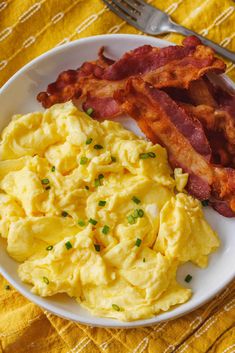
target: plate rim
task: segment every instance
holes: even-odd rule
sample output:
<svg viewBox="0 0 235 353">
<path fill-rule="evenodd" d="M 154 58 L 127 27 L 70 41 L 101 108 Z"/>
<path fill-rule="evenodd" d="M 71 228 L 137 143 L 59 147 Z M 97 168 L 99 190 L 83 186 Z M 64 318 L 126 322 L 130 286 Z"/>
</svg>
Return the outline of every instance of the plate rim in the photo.
<svg viewBox="0 0 235 353">
<path fill-rule="evenodd" d="M 96 327 L 125 328 L 144 327 L 167 321 L 176 319 L 193 311 L 200 307 L 212 299 L 222 291 L 235 277 L 235 272 L 221 284 L 218 288 L 211 292 L 209 296 L 204 296 L 201 300 L 197 300 L 193 307 L 190 307 L 186 309 L 182 308 L 177 314 L 172 314 L 174 310 L 173 309 L 163 313 L 170 317 L 161 318 L 157 314 L 152 318 L 126 322 L 113 319 L 111 324 L 103 324 L 97 321 L 110 318 L 107 318 L 92 316 L 92 319 L 88 318 L 85 318 L 79 314 L 75 314 L 64 309 L 56 307 L 56 305 L 49 302 L 45 299 L 34 294 L 22 284 L 18 284 L 12 276 L 4 269 L 0 262 L 0 274 L 7 279 L 10 284 L 22 295 L 32 302 L 45 310 L 65 319 L 91 326 Z M 91 36 L 75 40 L 53 48 L 35 58 L 21 68 L 12 76 L 9 79 L 0 89 L 0 95 L 7 89 L 8 89 L 15 79 L 36 64 L 45 58 L 52 56 L 57 53 L 63 52 L 65 49 L 76 46 L 83 43 L 90 43 L 105 38 L 116 39 L 114 38 L 137 39 L 143 40 L 144 35 L 126 34 L 104 34 L 100 35 Z M 156 46 L 158 46 L 160 41 L 163 46 L 172 45 L 176 45 L 175 43 L 152 36 L 146 36 L 151 40 L 156 42 Z M 231 84 L 235 88 L 235 84 L 228 76 L 223 75 L 230 85 Z"/>
</svg>

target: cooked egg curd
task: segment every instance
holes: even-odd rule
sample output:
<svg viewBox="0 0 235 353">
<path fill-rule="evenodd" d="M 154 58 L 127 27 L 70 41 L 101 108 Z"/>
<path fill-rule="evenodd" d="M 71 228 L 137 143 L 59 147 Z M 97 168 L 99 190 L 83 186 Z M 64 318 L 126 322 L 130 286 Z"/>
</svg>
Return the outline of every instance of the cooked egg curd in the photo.
<svg viewBox="0 0 235 353">
<path fill-rule="evenodd" d="M 0 148 L 0 232 L 7 242 L 7 251 L 12 258 L 21 263 L 18 270 L 21 280 L 32 285 L 32 292 L 42 296 L 50 296 L 57 293 L 67 293 L 95 315 L 114 318 L 127 321 L 148 318 L 173 306 L 188 301 L 192 291 L 176 282 L 176 272 L 179 266 L 186 261 L 191 261 L 201 267 L 206 267 L 208 255 L 219 246 L 218 237 L 205 220 L 199 202 L 183 192 L 188 178 L 179 168 L 173 174 L 168 164 L 166 150 L 161 147 L 136 136 L 118 123 L 110 121 L 98 122 L 78 110 L 72 103 L 57 104 L 43 113 L 33 113 L 15 116 L 3 132 Z"/>
</svg>

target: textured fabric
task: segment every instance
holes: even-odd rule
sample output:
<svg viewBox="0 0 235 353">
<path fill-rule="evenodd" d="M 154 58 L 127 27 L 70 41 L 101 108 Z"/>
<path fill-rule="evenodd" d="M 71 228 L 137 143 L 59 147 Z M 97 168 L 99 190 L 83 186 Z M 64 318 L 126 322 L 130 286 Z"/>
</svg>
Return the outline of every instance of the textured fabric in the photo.
<svg viewBox="0 0 235 353">
<path fill-rule="evenodd" d="M 71 353 L 86 352 L 125 353 L 129 352 L 138 353 L 169 353 L 174 352 L 183 353 L 235 353 L 235 282 L 231 283 L 226 289 L 211 301 L 195 311 L 185 316 L 169 322 L 161 323 L 152 327 L 126 330 L 114 329 L 93 328 L 67 321 L 42 310 L 24 298 L 11 287 L 6 287 L 7 283 L 0 275 L 0 353 Z M 0 1 L 0 86 L 21 67 L 38 55 L 55 46 L 79 38 L 98 34 L 111 33 L 140 33 L 135 29 L 128 25 L 108 10 L 101 0 L 12 0 Z M 235 3 L 231 0 L 156 0 L 151 2 L 171 14 L 173 20 L 184 25 L 235 51 Z M 181 35 L 170 34 L 161 37 L 177 43 L 181 41 Z M 235 65 L 228 62 L 227 73 L 231 78 L 235 79 Z"/>
</svg>

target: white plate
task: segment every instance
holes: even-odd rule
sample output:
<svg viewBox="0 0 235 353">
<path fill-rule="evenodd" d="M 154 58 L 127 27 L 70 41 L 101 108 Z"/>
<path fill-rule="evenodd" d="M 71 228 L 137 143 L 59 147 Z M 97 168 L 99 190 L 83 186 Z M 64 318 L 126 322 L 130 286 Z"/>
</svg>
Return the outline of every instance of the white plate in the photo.
<svg viewBox="0 0 235 353">
<path fill-rule="evenodd" d="M 206 209 L 206 216 L 213 228 L 219 233 L 222 243 L 220 248 L 217 252 L 210 256 L 208 268 L 203 270 L 191 264 L 186 264 L 180 268 L 177 275 L 179 282 L 185 285 L 184 278 L 188 273 L 192 274 L 193 279 L 188 286 L 192 288 L 194 294 L 188 302 L 175 308 L 168 312 L 158 315 L 151 319 L 126 323 L 110 319 L 94 317 L 66 295 L 57 295 L 50 298 L 42 298 L 31 293 L 30 286 L 21 283 L 17 274 L 18 263 L 11 259 L 7 254 L 3 240 L 0 241 L 0 273 L 22 294 L 30 300 L 47 310 L 59 316 L 93 326 L 116 327 L 133 327 L 150 325 L 165 320 L 172 319 L 192 311 L 213 297 L 227 285 L 235 276 L 235 220 L 224 218 L 211 209 Z M 107 54 L 114 58 L 118 58 L 123 53 L 144 44 L 149 44 L 161 47 L 169 45 L 170 43 L 153 37 L 129 35 L 104 35 L 81 39 L 54 49 L 32 61 L 12 77 L 3 87 L 0 91 L 0 130 L 8 124 L 12 115 L 16 113 L 25 113 L 43 109 L 36 101 L 36 95 L 46 88 L 47 84 L 53 81 L 61 71 L 71 68 L 78 68 L 84 61 L 91 60 L 97 57 L 97 52 L 101 46 L 107 47 Z M 135 129 L 134 125 L 130 126 Z"/>
</svg>

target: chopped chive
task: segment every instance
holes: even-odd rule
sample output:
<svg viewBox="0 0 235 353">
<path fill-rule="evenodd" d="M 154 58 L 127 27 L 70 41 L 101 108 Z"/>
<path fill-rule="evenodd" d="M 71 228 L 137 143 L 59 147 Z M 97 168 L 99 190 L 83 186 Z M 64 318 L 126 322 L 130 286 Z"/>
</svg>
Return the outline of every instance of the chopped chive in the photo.
<svg viewBox="0 0 235 353">
<path fill-rule="evenodd" d="M 203 207 L 205 207 L 209 205 L 209 200 L 202 200 L 201 203 Z"/>
<path fill-rule="evenodd" d="M 69 214 L 65 211 L 62 211 L 61 214 L 62 217 L 67 217 L 68 215 Z"/>
<path fill-rule="evenodd" d="M 144 215 L 144 211 L 141 209 L 137 210 L 138 212 L 138 217 L 142 218 Z"/>
<path fill-rule="evenodd" d="M 46 249 L 47 251 L 51 251 L 53 248 L 52 244 L 51 246 L 50 244 Z"/>
<path fill-rule="evenodd" d="M 99 174 L 97 179 L 95 179 L 95 184 L 94 182 L 95 186 L 96 187 L 101 185 L 101 179 L 105 178 L 104 177 L 104 175 L 103 174 Z"/>
<path fill-rule="evenodd" d="M 101 185 L 100 179 L 95 179 L 94 184 L 95 187 L 97 187 Z"/>
<path fill-rule="evenodd" d="M 48 278 L 44 276 L 43 279 L 43 280 L 48 286 L 49 282 Z"/>
<path fill-rule="evenodd" d="M 98 205 L 102 207 L 106 205 L 106 201 L 100 200 L 98 204 Z"/>
<path fill-rule="evenodd" d="M 155 158 L 156 156 L 157 155 L 153 152 L 149 152 L 147 153 L 141 153 L 139 156 L 140 159 L 142 159 Z"/>
<path fill-rule="evenodd" d="M 6 285 L 5 288 L 6 290 L 10 290 L 10 288 L 11 290 L 10 285 Z"/>
<path fill-rule="evenodd" d="M 52 166 L 51 171 L 51 172 L 55 172 L 55 166 Z"/>
<path fill-rule="evenodd" d="M 44 189 L 46 190 L 50 190 L 51 188 L 51 186 L 48 186 Z"/>
<path fill-rule="evenodd" d="M 147 259 L 143 258 L 143 262 L 146 262 L 146 260 Z"/>
<path fill-rule="evenodd" d="M 41 182 L 44 186 L 45 185 L 49 184 L 49 179 L 47 178 L 45 178 L 41 180 Z"/>
<path fill-rule="evenodd" d="M 81 227 L 85 226 L 85 222 L 83 220 L 79 220 L 78 223 L 78 225 L 82 226 Z"/>
<path fill-rule="evenodd" d="M 132 199 L 133 202 L 137 204 L 139 204 L 141 201 L 135 196 L 133 196 Z"/>
<path fill-rule="evenodd" d="M 83 165 L 87 164 L 88 160 L 88 158 L 86 157 L 81 157 L 80 160 L 80 164 Z"/>
<path fill-rule="evenodd" d="M 134 209 L 133 216 L 134 218 L 138 218 L 139 216 L 137 208 L 135 211 Z"/>
<path fill-rule="evenodd" d="M 92 138 L 88 138 L 86 141 L 86 145 L 92 144 L 90 143 L 94 140 Z"/>
<path fill-rule="evenodd" d="M 137 237 L 135 245 L 138 247 L 140 247 L 142 241 L 139 237 L 138 239 Z"/>
<path fill-rule="evenodd" d="M 134 224 L 136 222 L 134 217 L 131 215 L 130 214 L 127 218 L 129 224 Z"/>
<path fill-rule="evenodd" d="M 87 190 L 89 190 L 89 186 L 86 185 L 85 188 Z"/>
<path fill-rule="evenodd" d="M 90 108 L 87 109 L 86 112 L 87 115 L 91 116 L 92 112 L 93 114 L 94 109 L 90 107 Z"/>
<path fill-rule="evenodd" d="M 97 145 L 94 145 L 94 149 L 98 150 L 103 149 L 103 146 L 99 144 L 95 144 Z"/>
<path fill-rule="evenodd" d="M 117 311 L 120 311 L 120 307 L 116 304 L 112 304 L 112 308 Z"/>
<path fill-rule="evenodd" d="M 115 158 L 117 157 L 111 156 L 111 158 L 112 162 L 116 162 L 117 159 Z"/>
<path fill-rule="evenodd" d="M 88 222 L 93 225 L 96 225 L 98 222 L 95 220 L 91 218 L 90 218 Z"/>
<path fill-rule="evenodd" d="M 106 225 L 105 224 L 102 230 L 102 233 L 106 235 L 109 233 L 110 227 Z"/>
<path fill-rule="evenodd" d="M 189 283 L 192 279 L 192 277 L 189 273 L 185 278 L 185 282 Z"/>
<path fill-rule="evenodd" d="M 69 241 L 65 243 L 65 246 L 67 250 L 68 250 L 72 248 L 72 245 L 70 241 Z"/>
<path fill-rule="evenodd" d="M 148 153 L 143 153 L 139 154 L 139 156 L 140 159 L 145 159 L 149 158 L 149 157 Z"/>
<path fill-rule="evenodd" d="M 148 154 L 150 158 L 155 158 L 156 156 L 157 155 L 153 152 L 149 152 Z"/>
<path fill-rule="evenodd" d="M 100 245 L 98 244 L 94 244 L 95 250 L 98 252 L 100 252 Z"/>
</svg>

